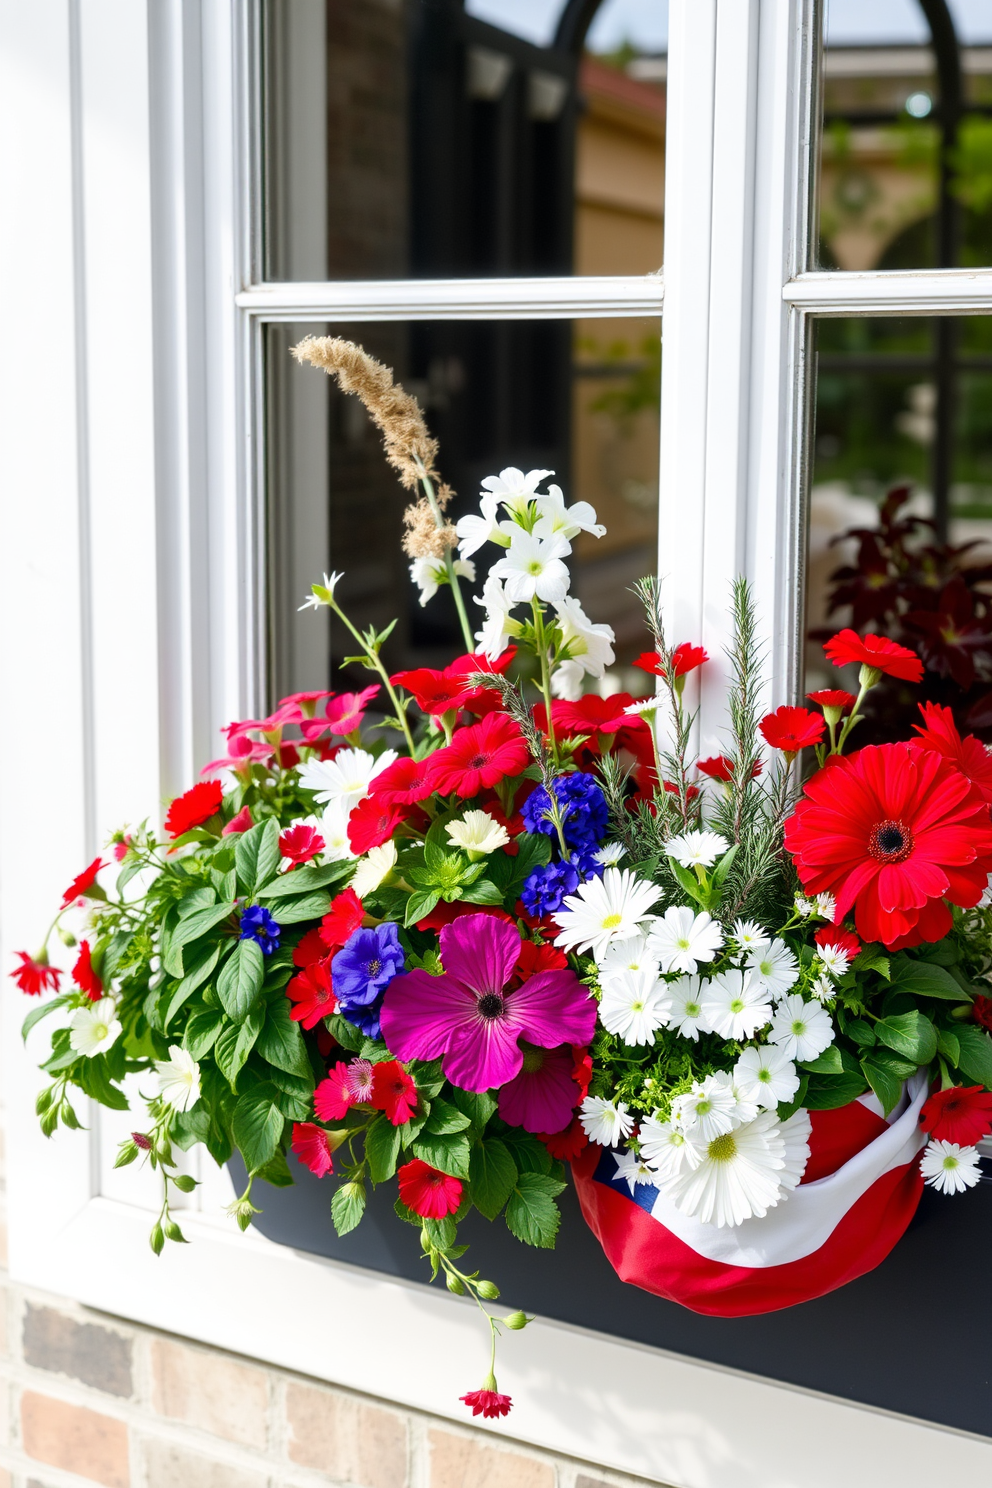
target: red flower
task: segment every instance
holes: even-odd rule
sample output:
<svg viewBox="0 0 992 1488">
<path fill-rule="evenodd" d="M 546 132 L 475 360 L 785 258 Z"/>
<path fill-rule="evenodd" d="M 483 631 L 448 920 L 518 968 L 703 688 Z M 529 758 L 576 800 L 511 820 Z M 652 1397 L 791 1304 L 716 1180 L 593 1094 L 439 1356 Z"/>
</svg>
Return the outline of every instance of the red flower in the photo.
<svg viewBox="0 0 992 1488">
<path fill-rule="evenodd" d="M 306 1122 L 293 1124 L 292 1150 L 310 1171 L 320 1178 L 333 1171 L 333 1150 L 328 1133 L 313 1123 Z"/>
<path fill-rule="evenodd" d="M 472 656 L 460 659 L 442 670 L 422 668 L 400 672 L 390 678 L 392 683 L 403 687 L 412 694 L 422 711 L 434 716 L 464 708 L 479 695 L 483 689 L 469 686 L 467 676 L 482 669 L 486 664 L 484 658 Z M 464 661 L 472 664 L 467 666 L 461 665 Z"/>
<path fill-rule="evenodd" d="M 822 947 L 832 946 L 840 953 L 847 957 L 849 962 L 853 961 L 860 952 L 862 948 L 861 942 L 855 934 L 844 927 L 828 925 L 823 927 L 816 932 L 814 938 L 816 944 Z"/>
<path fill-rule="evenodd" d="M 353 889 L 349 887 L 333 899 L 328 913 L 324 915 L 319 931 L 320 938 L 327 948 L 337 949 L 344 946 L 353 933 L 361 926 L 364 916 L 364 909 L 361 901 Z"/>
<path fill-rule="evenodd" d="M 493 787 L 503 779 L 521 774 L 530 762 L 529 751 L 517 725 L 502 713 L 492 713 L 485 716 L 479 723 L 456 731 L 451 744 L 432 755 L 428 761 L 427 776 L 432 789 L 446 795 L 454 794 L 467 801 L 485 788 Z"/>
<path fill-rule="evenodd" d="M 524 980 L 533 975 L 552 970 L 566 970 L 568 965 L 566 953 L 552 945 L 540 944 L 530 940 L 522 940 L 514 974 L 514 980 Z"/>
<path fill-rule="evenodd" d="M 222 835 L 240 834 L 250 830 L 254 824 L 251 814 L 250 808 L 246 805 L 228 822 L 223 826 Z"/>
<path fill-rule="evenodd" d="M 432 930 L 437 932 L 464 914 L 470 913 L 479 914 L 489 914 L 508 922 L 512 922 L 512 917 L 499 906 L 474 905 L 462 901 L 448 902 L 441 900 L 431 912 L 416 923 L 417 930 Z"/>
<path fill-rule="evenodd" d="M 910 741 L 910 747 L 932 751 L 949 760 L 977 786 L 986 802 L 992 802 L 992 756 L 978 739 L 970 735 L 962 739 L 954 722 L 952 709 L 931 703 L 920 704 L 924 725 L 913 725 L 919 738 Z"/>
<path fill-rule="evenodd" d="M 369 703 L 380 691 L 379 684 L 373 684 L 358 692 L 345 693 L 328 701 L 324 710 L 330 734 L 346 736 L 359 730 L 364 719 L 365 711 Z"/>
<path fill-rule="evenodd" d="M 286 995 L 295 1004 L 289 1013 L 292 1020 L 300 1022 L 303 1028 L 310 1029 L 324 1018 L 334 1013 L 338 1002 L 333 991 L 330 967 L 322 960 L 315 960 L 306 965 L 303 971 L 292 978 L 286 989 Z"/>
<path fill-rule="evenodd" d="M 202 769 L 201 774 L 206 775 L 218 768 L 232 768 L 246 778 L 250 778 L 252 763 L 268 764 L 274 757 L 274 749 L 268 744 L 252 740 L 246 735 L 229 735 L 227 755 L 210 762 Z M 240 728 L 239 724 L 228 725 L 229 730 Z"/>
<path fill-rule="evenodd" d="M 573 1068 L 572 1077 L 579 1089 L 579 1100 L 583 1100 L 588 1092 L 592 1077 L 592 1059 L 587 1047 L 572 1045 Z"/>
<path fill-rule="evenodd" d="M 916 653 L 885 638 L 870 633 L 862 637 L 849 628 L 841 631 L 824 645 L 825 656 L 836 666 L 858 664 L 909 682 L 918 683 L 923 675 L 923 664 Z"/>
<path fill-rule="evenodd" d="M 113 848 L 113 856 L 117 862 L 122 862 L 126 856 L 131 846 L 132 840 L 131 834 L 124 834 L 118 841 L 115 837 Z"/>
<path fill-rule="evenodd" d="M 355 1096 L 348 1082 L 348 1064 L 339 1060 L 328 1073 L 327 1077 L 318 1084 L 314 1092 L 314 1109 L 319 1120 L 327 1122 L 335 1122 L 343 1120 L 349 1109 L 355 1102 Z"/>
<path fill-rule="evenodd" d="M 165 830 L 174 838 L 206 822 L 219 811 L 223 798 L 223 790 L 219 781 L 202 781 L 172 801 L 164 822 Z"/>
<path fill-rule="evenodd" d="M 836 920 L 840 922 L 853 907 L 857 931 L 865 941 L 881 941 L 892 950 L 942 938 L 950 931 L 952 920 L 946 901 L 968 908 L 978 903 L 992 869 L 992 823 L 979 789 L 939 755 L 902 744 L 870 746 L 846 758 L 836 757 L 805 785 L 804 797 L 785 826 L 785 843 L 806 892 L 832 892 L 837 899 Z"/>
<path fill-rule="evenodd" d="M 101 979 L 93 969 L 89 942 L 85 938 L 80 945 L 79 954 L 72 970 L 73 982 L 93 1001 L 99 1001 L 103 995 L 103 984 Z"/>
<path fill-rule="evenodd" d="M 65 908 L 81 896 L 85 896 L 95 883 L 98 874 L 103 865 L 102 858 L 98 857 L 73 880 L 63 894 L 62 907 Z"/>
<path fill-rule="evenodd" d="M 288 859 L 293 864 L 304 864 L 324 851 L 325 842 L 315 828 L 305 823 L 300 823 L 284 830 L 279 836 L 279 848 L 281 856 Z"/>
<path fill-rule="evenodd" d="M 460 1180 L 437 1170 L 420 1159 L 415 1159 L 400 1167 L 397 1172 L 400 1199 L 411 1210 L 423 1218 L 441 1219 L 455 1212 L 461 1203 L 463 1185 Z"/>
<path fill-rule="evenodd" d="M 977 1085 L 970 1087 L 951 1087 L 931 1095 L 922 1108 L 919 1124 L 937 1140 L 945 1140 L 965 1146 L 974 1146 L 992 1130 L 992 1093 Z"/>
<path fill-rule="evenodd" d="M 710 778 L 723 782 L 730 782 L 733 778 L 734 765 L 728 757 L 722 755 L 718 755 L 697 761 L 696 769 Z M 751 778 L 757 778 L 763 769 L 761 760 L 755 760 L 752 766 Z M 666 790 L 674 791 L 678 788 L 666 783 Z"/>
<path fill-rule="evenodd" d="M 416 1110 L 418 1097 L 415 1082 L 398 1061 L 392 1060 L 376 1064 L 373 1071 L 371 1101 L 374 1108 L 385 1112 L 392 1125 L 399 1126 L 409 1122 Z"/>
<path fill-rule="evenodd" d="M 512 1405 L 511 1397 L 488 1389 L 481 1389 L 470 1392 L 459 1399 L 470 1406 L 474 1415 L 492 1419 L 508 1415 Z"/>
<path fill-rule="evenodd" d="M 425 779 L 427 761 L 418 762 L 408 757 L 401 757 L 376 776 L 374 781 L 376 797 L 383 802 L 409 805 L 421 801 L 431 794 L 431 787 Z"/>
<path fill-rule="evenodd" d="M 399 825 L 405 821 L 408 814 L 402 807 L 385 802 L 371 794 L 354 807 L 349 817 L 347 829 L 349 841 L 354 854 L 360 855 L 389 841 Z"/>
<path fill-rule="evenodd" d="M 842 714 L 850 711 L 856 701 L 855 696 L 843 689 L 825 689 L 807 694 L 808 699 L 818 704 L 821 708 L 838 710 Z"/>
<path fill-rule="evenodd" d="M 333 690 L 319 690 L 315 691 L 305 691 L 292 694 L 281 700 L 279 706 L 296 704 L 306 717 L 312 716 L 316 702 L 323 698 L 333 696 Z"/>
<path fill-rule="evenodd" d="M 552 1134 L 542 1133 L 538 1137 L 553 1158 L 564 1161 L 574 1159 L 588 1144 L 588 1138 L 583 1128 L 579 1117 L 575 1116 L 570 1124 L 564 1131 Z"/>
<path fill-rule="evenodd" d="M 316 961 L 324 959 L 328 953 L 328 948 L 321 936 L 319 928 L 314 928 L 307 931 L 293 951 L 293 964 L 299 967 L 306 967 Z"/>
<path fill-rule="evenodd" d="M 21 964 L 10 974 L 22 992 L 35 997 L 48 989 L 57 993 L 61 974 L 60 970 L 50 965 L 47 960 L 47 953 L 42 953 L 44 959 L 35 959 L 22 950 L 14 953 L 20 958 Z"/>
<path fill-rule="evenodd" d="M 609 737 L 632 725 L 646 728 L 643 719 L 625 713 L 624 708 L 635 700 L 626 691 L 603 698 L 595 694 L 587 694 L 574 703 L 558 699 L 552 703 L 552 720 L 557 730 L 567 735 L 602 736 Z"/>
<path fill-rule="evenodd" d="M 673 670 L 676 678 L 682 677 L 709 660 L 708 654 L 704 648 L 682 643 L 672 652 Z M 661 657 L 658 652 L 644 652 L 632 663 L 641 669 L 659 676 L 665 675 Z"/>
<path fill-rule="evenodd" d="M 972 1006 L 972 1017 L 975 1022 L 992 1032 L 992 998 L 978 994 L 974 999 Z"/>
<path fill-rule="evenodd" d="M 759 725 L 759 730 L 768 744 L 786 754 L 795 754 L 804 748 L 818 744 L 823 737 L 826 725 L 822 716 L 800 707 L 783 706 L 764 718 Z"/>
</svg>

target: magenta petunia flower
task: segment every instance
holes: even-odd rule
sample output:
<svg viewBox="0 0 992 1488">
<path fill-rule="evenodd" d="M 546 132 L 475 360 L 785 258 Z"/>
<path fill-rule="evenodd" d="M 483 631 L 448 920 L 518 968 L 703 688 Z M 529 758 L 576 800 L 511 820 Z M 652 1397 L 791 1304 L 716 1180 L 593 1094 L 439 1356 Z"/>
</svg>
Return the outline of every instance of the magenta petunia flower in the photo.
<svg viewBox="0 0 992 1488">
<path fill-rule="evenodd" d="M 523 1049 L 523 1062 L 519 1073 L 499 1092 L 498 1113 L 505 1122 L 531 1132 L 553 1134 L 564 1130 L 572 1120 L 574 1109 L 580 1098 L 580 1092 L 573 1075 L 575 1059 L 570 1045 L 548 1050 L 525 1043 Z"/>
<path fill-rule="evenodd" d="M 504 1085 L 519 1073 L 525 1060 L 519 1039 L 549 1050 L 565 1043 L 587 1044 L 595 1029 L 597 1005 L 571 970 L 553 970 L 532 976 L 516 989 L 509 988 L 520 953 L 521 937 L 516 926 L 483 913 L 462 916 L 440 931 L 440 952 L 445 974 L 437 978 L 419 969 L 395 977 L 387 988 L 381 1012 L 382 1035 L 393 1053 L 402 1060 L 442 1058 L 444 1073 L 452 1083 L 468 1091 L 482 1091 Z"/>
</svg>

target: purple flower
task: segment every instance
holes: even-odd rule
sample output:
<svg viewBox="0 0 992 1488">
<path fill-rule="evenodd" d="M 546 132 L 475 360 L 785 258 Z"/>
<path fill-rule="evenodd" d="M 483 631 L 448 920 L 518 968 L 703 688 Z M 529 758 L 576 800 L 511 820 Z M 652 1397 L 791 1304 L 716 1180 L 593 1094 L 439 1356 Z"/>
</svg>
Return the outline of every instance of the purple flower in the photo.
<svg viewBox="0 0 992 1488">
<path fill-rule="evenodd" d="M 266 956 L 272 954 L 280 945 L 281 927 L 269 911 L 262 906 L 251 906 L 242 913 L 240 924 L 240 940 L 252 939 L 259 945 Z"/>
<path fill-rule="evenodd" d="M 498 1113 L 508 1124 L 534 1133 L 556 1133 L 568 1126 L 580 1097 L 579 1088 L 573 1076 L 575 1057 L 569 1046 L 548 1050 L 524 1044 L 522 1070 L 499 1092 Z"/>
<path fill-rule="evenodd" d="M 402 1060 L 442 1058 L 443 1072 L 452 1083 L 468 1091 L 483 1091 L 506 1084 L 521 1070 L 524 1058 L 520 1037 L 541 1048 L 555 1048 L 564 1043 L 588 1044 L 595 1029 L 597 1006 L 571 970 L 547 971 L 531 977 L 516 989 L 509 989 L 522 942 L 516 926 L 487 915 L 474 914 L 461 917 L 440 931 L 440 953 L 445 972 L 439 978 L 417 969 L 393 979 L 385 993 L 381 1017 L 383 1036 L 393 1054 Z"/>
<path fill-rule="evenodd" d="M 580 881 L 580 874 L 572 863 L 555 862 L 533 869 L 523 884 L 520 897 L 528 913 L 537 917 L 556 912 L 562 905 L 564 898 L 576 890 Z"/>
</svg>

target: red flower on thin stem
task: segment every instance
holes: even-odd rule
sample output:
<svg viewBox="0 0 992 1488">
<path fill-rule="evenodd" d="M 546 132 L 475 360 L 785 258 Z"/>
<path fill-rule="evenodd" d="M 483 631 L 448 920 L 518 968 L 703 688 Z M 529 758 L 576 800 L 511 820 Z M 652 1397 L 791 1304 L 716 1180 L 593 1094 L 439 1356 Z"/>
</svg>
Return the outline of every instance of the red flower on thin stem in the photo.
<svg viewBox="0 0 992 1488">
<path fill-rule="evenodd" d="M 42 952 L 39 957 L 33 958 L 26 952 L 17 950 L 14 954 L 20 958 L 21 964 L 10 974 L 22 992 L 33 997 L 49 990 L 57 993 L 61 971 L 48 963 L 47 952 Z"/>
<path fill-rule="evenodd" d="M 72 903 L 78 898 L 86 896 L 94 886 L 98 874 L 103 866 L 102 858 L 98 857 L 74 879 L 63 893 L 62 908 L 66 907 Z M 103 891 L 97 886 L 99 893 L 96 897 L 102 897 Z"/>
<path fill-rule="evenodd" d="M 675 678 L 683 677 L 709 660 L 708 654 L 703 647 L 682 643 L 672 653 L 673 670 Z M 632 664 L 647 672 L 660 676 L 665 676 L 663 661 L 658 652 L 643 652 Z"/>
<path fill-rule="evenodd" d="M 463 1185 L 459 1179 L 439 1171 L 420 1159 L 414 1159 L 399 1168 L 397 1174 L 400 1199 L 411 1210 L 423 1218 L 442 1219 L 455 1212 L 461 1203 Z"/>
<path fill-rule="evenodd" d="M 509 777 L 520 775 L 530 762 L 529 750 L 517 725 L 503 713 L 490 713 L 477 724 L 458 730 L 449 746 L 438 751 L 429 758 L 426 776 L 432 789 L 444 795 L 455 794 L 465 801 Z"/>
<path fill-rule="evenodd" d="M 920 704 L 923 725 L 914 725 L 915 732 L 919 737 L 910 741 L 910 747 L 933 751 L 951 762 L 978 787 L 986 801 L 992 803 L 992 756 L 978 739 L 970 735 L 962 738 L 957 729 L 951 709 L 931 703 Z"/>
<path fill-rule="evenodd" d="M 482 1415 L 485 1419 L 493 1419 L 508 1415 L 512 1406 L 512 1400 L 510 1396 L 498 1393 L 495 1389 L 482 1388 L 468 1393 L 459 1398 L 471 1408 L 474 1416 Z"/>
<path fill-rule="evenodd" d="M 284 830 L 279 836 L 279 849 L 281 856 L 289 860 L 294 865 L 305 864 L 321 853 L 326 845 L 324 839 L 314 827 L 305 823 L 299 823 Z"/>
<path fill-rule="evenodd" d="M 73 982 L 93 1001 L 98 1001 L 102 998 L 104 989 L 102 981 L 93 968 L 89 940 L 83 939 L 80 945 L 79 954 L 72 970 Z"/>
<path fill-rule="evenodd" d="M 844 689 L 824 689 L 806 694 L 808 699 L 818 704 L 825 712 L 828 708 L 836 714 L 836 720 L 845 713 L 849 712 L 856 702 L 855 696 Z"/>
<path fill-rule="evenodd" d="M 470 654 L 459 658 L 442 670 L 419 668 L 398 673 L 391 677 L 391 682 L 402 687 L 413 695 L 422 711 L 433 716 L 468 708 L 485 692 L 494 691 L 470 685 L 467 678 L 476 673 L 495 670 L 494 665 L 481 655 Z"/>
<path fill-rule="evenodd" d="M 314 1094 L 314 1109 L 319 1120 L 327 1122 L 337 1122 L 343 1120 L 348 1111 L 357 1101 L 348 1079 L 349 1067 L 344 1061 L 338 1061 L 328 1073 L 327 1077 L 317 1085 Z"/>
<path fill-rule="evenodd" d="M 201 781 L 173 800 L 165 817 L 164 828 L 174 839 L 192 829 L 203 824 L 219 811 L 223 798 L 223 791 L 220 781 Z"/>
<path fill-rule="evenodd" d="M 391 1060 L 377 1063 L 373 1068 L 371 1103 L 375 1109 L 383 1111 L 393 1126 L 405 1125 L 416 1112 L 418 1096 L 414 1080 L 397 1060 Z"/>
<path fill-rule="evenodd" d="M 965 1146 L 974 1146 L 992 1130 L 992 1093 L 979 1085 L 968 1087 L 951 1087 L 932 1094 L 924 1105 L 920 1115 L 920 1125 L 936 1140 L 945 1140 Z"/>
<path fill-rule="evenodd" d="M 328 1133 L 314 1123 L 294 1123 L 291 1144 L 293 1151 L 310 1171 L 320 1178 L 333 1171 L 333 1148 Z"/>
<path fill-rule="evenodd" d="M 869 633 L 862 637 L 849 628 L 840 631 L 822 647 L 828 660 L 839 667 L 854 663 L 909 682 L 917 683 L 922 679 L 924 668 L 922 662 L 915 652 L 880 636 Z"/>
<path fill-rule="evenodd" d="M 824 736 L 826 725 L 822 716 L 800 707 L 781 706 L 773 713 L 766 716 L 759 724 L 759 730 L 768 744 L 788 755 L 793 755 L 805 748 L 819 744 Z"/>
</svg>

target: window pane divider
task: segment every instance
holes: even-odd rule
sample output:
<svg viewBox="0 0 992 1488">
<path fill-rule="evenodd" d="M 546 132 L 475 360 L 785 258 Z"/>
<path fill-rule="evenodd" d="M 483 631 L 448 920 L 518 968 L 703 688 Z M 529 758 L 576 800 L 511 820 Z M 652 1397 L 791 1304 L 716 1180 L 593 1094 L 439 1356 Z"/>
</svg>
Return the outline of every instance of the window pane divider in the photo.
<svg viewBox="0 0 992 1488">
<path fill-rule="evenodd" d="M 785 284 L 782 297 L 787 303 L 809 314 L 832 316 L 877 316 L 988 313 L 992 310 L 992 267 L 987 268 L 857 272 L 845 271 L 810 272 L 797 275 Z"/>
<path fill-rule="evenodd" d="M 436 280 L 354 281 L 267 283 L 244 290 L 235 297 L 240 310 L 270 321 L 289 321 L 316 318 L 339 321 L 413 319 L 445 320 L 526 318 L 551 319 L 623 317 L 662 314 L 665 284 L 660 270 L 647 276 L 587 276 Z"/>
</svg>

